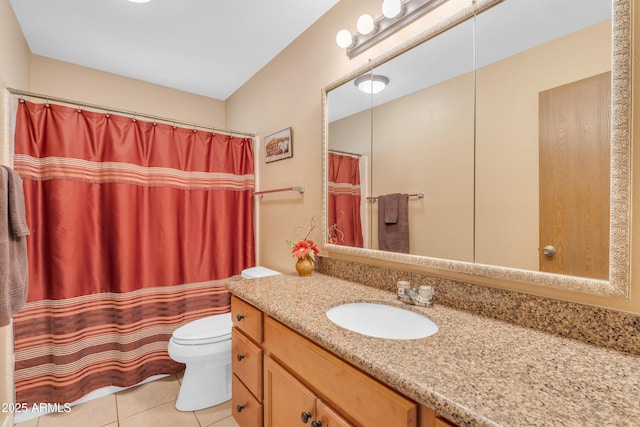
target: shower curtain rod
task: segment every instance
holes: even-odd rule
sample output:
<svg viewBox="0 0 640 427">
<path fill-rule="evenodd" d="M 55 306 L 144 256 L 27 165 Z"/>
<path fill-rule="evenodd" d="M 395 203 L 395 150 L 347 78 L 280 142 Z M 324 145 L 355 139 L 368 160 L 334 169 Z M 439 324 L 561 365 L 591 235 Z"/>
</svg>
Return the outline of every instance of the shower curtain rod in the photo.
<svg viewBox="0 0 640 427">
<path fill-rule="evenodd" d="M 111 108 L 83 102 L 34 93 L 12 88 L 6 88 L 13 95 L 30 97 L 33 98 L 44 99 L 48 102 L 56 102 L 105 111 L 109 113 L 122 114 L 132 116 L 135 118 L 142 118 L 164 122 L 168 124 L 178 125 L 209 130 L 211 130 L 216 133 L 222 133 L 230 135 L 239 135 L 251 138 L 255 138 L 255 134 L 219 128 L 203 125 L 151 115 Z"/>
<path fill-rule="evenodd" d="M 363 156 L 363 154 L 354 153 L 345 151 L 331 149 L 327 150 L 332 153 L 334 153 L 348 155 L 359 158 Z"/>
</svg>

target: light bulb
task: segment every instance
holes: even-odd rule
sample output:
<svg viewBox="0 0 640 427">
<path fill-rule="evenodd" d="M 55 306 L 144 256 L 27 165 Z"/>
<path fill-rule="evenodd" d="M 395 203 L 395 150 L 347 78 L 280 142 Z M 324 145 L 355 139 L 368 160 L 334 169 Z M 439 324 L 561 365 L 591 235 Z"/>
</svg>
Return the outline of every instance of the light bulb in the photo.
<svg viewBox="0 0 640 427">
<path fill-rule="evenodd" d="M 342 48 L 346 48 L 350 46 L 352 43 L 352 38 L 351 34 L 348 30 L 344 29 L 338 32 L 336 38 L 336 42 L 338 46 Z"/>
<path fill-rule="evenodd" d="M 382 4 L 382 12 L 385 17 L 389 18 L 393 18 L 399 15 L 402 9 L 401 0 L 384 0 Z"/>
<path fill-rule="evenodd" d="M 375 26 L 374 19 L 370 16 L 372 15 L 364 14 L 358 18 L 357 23 L 357 28 L 360 34 L 366 35 L 370 33 L 374 30 Z"/>
</svg>

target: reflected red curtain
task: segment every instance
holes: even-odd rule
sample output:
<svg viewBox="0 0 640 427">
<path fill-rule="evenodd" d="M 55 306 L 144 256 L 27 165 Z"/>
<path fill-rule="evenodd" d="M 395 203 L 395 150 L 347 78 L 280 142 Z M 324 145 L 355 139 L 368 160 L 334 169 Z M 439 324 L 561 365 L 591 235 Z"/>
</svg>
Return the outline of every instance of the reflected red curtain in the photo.
<svg viewBox="0 0 640 427">
<path fill-rule="evenodd" d="M 229 311 L 229 296 L 223 281 L 254 264 L 253 209 L 253 156 L 251 140 L 55 105 L 36 104 L 21 100 L 17 108 L 14 168 L 24 179 L 25 202 L 31 234 L 27 241 L 29 265 L 29 291 L 27 304 L 14 321 L 16 352 L 16 388 L 19 402 L 69 402 L 95 389 L 106 385 L 129 386 L 158 373 L 171 373 L 181 369 L 166 353 L 166 345 L 173 329 L 195 318 Z"/>
<path fill-rule="evenodd" d="M 360 209 L 361 197 L 359 158 L 330 152 L 328 156 L 328 216 L 329 238 L 331 243 L 355 247 L 363 247 L 363 238 Z"/>
</svg>

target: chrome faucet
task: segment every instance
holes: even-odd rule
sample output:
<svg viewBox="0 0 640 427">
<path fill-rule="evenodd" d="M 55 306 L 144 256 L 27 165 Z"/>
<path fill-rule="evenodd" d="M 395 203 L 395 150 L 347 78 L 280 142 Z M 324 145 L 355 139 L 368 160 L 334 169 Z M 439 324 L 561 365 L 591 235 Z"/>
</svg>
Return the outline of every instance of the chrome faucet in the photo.
<svg viewBox="0 0 640 427">
<path fill-rule="evenodd" d="M 424 307 L 432 307 L 433 304 L 431 300 L 433 296 L 433 288 L 430 286 L 422 285 L 418 287 L 418 289 L 410 287 L 409 282 L 405 281 L 397 281 L 397 291 L 398 299 L 406 303 Z"/>
</svg>

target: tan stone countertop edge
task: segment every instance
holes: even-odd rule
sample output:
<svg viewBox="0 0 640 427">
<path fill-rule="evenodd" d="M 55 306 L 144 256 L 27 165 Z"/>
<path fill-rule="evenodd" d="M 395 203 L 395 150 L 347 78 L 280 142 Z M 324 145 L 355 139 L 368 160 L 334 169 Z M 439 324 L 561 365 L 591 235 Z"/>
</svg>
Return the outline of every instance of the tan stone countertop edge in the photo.
<svg viewBox="0 0 640 427">
<path fill-rule="evenodd" d="M 468 426 L 636 426 L 640 416 L 640 358 L 442 306 L 425 309 L 403 304 L 390 292 L 320 274 L 315 272 L 312 277 L 303 278 L 293 275 L 282 275 L 231 282 L 227 285 L 231 292 L 297 332 L 356 366 L 373 377 L 458 424 Z M 342 328 L 332 323 L 325 314 L 329 308 L 345 302 L 377 302 L 398 306 L 424 314 L 439 325 L 439 332 L 430 337 L 413 340 L 391 340 L 365 336 Z"/>
</svg>

